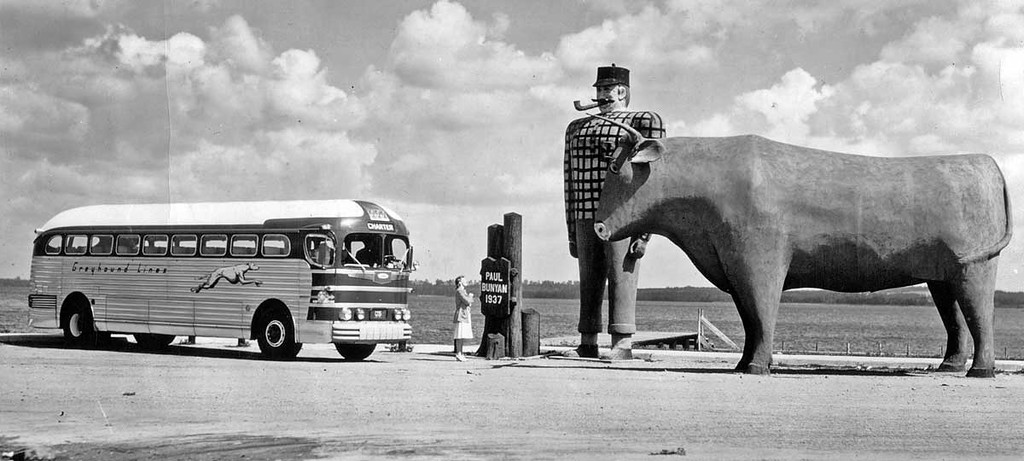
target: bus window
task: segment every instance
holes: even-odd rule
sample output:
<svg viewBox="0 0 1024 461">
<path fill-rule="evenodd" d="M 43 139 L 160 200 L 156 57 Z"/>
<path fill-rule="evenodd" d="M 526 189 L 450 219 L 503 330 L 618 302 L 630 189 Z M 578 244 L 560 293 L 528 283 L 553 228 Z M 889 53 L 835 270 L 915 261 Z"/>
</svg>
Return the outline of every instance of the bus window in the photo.
<svg viewBox="0 0 1024 461">
<path fill-rule="evenodd" d="M 381 247 L 382 241 L 379 235 L 375 234 L 351 234 L 346 238 L 345 249 L 346 247 L 345 260 L 345 264 L 355 264 L 373 267 L 377 267 L 382 265 Z"/>
<path fill-rule="evenodd" d="M 384 256 L 385 265 L 391 269 L 404 269 L 409 247 L 407 241 L 399 236 L 389 235 L 385 237 Z"/>
<path fill-rule="evenodd" d="M 112 253 L 113 245 L 113 235 L 94 235 L 91 239 L 89 252 L 93 255 L 109 255 Z"/>
<path fill-rule="evenodd" d="M 203 235 L 201 243 L 200 254 L 203 256 L 224 256 L 227 251 L 227 235 Z"/>
<path fill-rule="evenodd" d="M 118 235 L 117 240 L 116 251 L 117 255 L 127 256 L 136 255 L 139 253 L 141 239 L 139 235 Z"/>
<path fill-rule="evenodd" d="M 263 255 L 269 257 L 287 257 L 290 253 L 290 242 L 287 236 L 279 234 L 269 234 L 264 236 L 263 241 Z"/>
<path fill-rule="evenodd" d="M 61 249 L 62 243 L 62 235 L 54 235 L 49 239 L 45 248 L 46 254 L 50 255 L 54 255 L 59 254 Z"/>
<path fill-rule="evenodd" d="M 305 251 L 307 260 L 313 264 L 320 267 L 328 267 L 334 265 L 335 247 L 332 239 L 325 235 L 316 234 L 306 235 L 305 244 Z"/>
<path fill-rule="evenodd" d="M 65 249 L 65 253 L 69 255 L 82 255 L 86 253 L 88 238 L 84 235 L 70 235 L 67 240 Z"/>
<path fill-rule="evenodd" d="M 196 235 L 173 235 L 171 239 L 171 244 L 170 251 L 172 256 L 192 256 L 196 254 L 197 239 Z"/>
<path fill-rule="evenodd" d="M 145 235 L 143 242 L 143 254 L 149 256 L 161 256 L 167 254 L 168 238 L 166 235 Z"/>
<path fill-rule="evenodd" d="M 258 240 L 256 235 L 236 235 L 231 237 L 231 247 L 230 252 L 232 256 L 253 256 L 257 254 Z"/>
</svg>

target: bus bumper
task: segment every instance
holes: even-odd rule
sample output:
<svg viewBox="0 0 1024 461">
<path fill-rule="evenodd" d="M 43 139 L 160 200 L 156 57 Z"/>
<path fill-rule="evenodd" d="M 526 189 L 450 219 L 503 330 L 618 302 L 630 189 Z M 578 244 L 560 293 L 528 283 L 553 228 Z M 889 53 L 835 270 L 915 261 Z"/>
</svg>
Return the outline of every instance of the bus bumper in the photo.
<svg viewBox="0 0 1024 461">
<path fill-rule="evenodd" d="M 353 322 L 335 321 L 332 325 L 332 343 L 364 343 L 368 344 L 401 342 L 411 340 L 411 326 L 404 322 Z"/>
</svg>

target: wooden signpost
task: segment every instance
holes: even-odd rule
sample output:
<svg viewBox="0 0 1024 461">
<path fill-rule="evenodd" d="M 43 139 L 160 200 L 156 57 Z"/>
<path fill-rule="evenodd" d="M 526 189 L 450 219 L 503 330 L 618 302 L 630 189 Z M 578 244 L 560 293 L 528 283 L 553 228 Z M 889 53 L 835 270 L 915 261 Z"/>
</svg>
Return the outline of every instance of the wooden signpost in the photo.
<svg viewBox="0 0 1024 461">
<path fill-rule="evenodd" d="M 506 213 L 504 217 L 504 225 L 495 224 L 488 227 L 488 254 L 481 264 L 481 311 L 485 318 L 483 335 L 477 355 L 483 357 L 505 356 L 515 358 L 523 357 L 523 353 L 522 286 L 522 216 L 516 213 Z M 490 344 L 489 335 L 500 335 L 504 338 L 504 354 L 489 354 Z M 535 342 L 528 340 L 532 349 Z M 539 353 L 528 349 L 531 355 Z M 531 334 L 537 334 L 535 329 L 531 329 Z"/>
</svg>

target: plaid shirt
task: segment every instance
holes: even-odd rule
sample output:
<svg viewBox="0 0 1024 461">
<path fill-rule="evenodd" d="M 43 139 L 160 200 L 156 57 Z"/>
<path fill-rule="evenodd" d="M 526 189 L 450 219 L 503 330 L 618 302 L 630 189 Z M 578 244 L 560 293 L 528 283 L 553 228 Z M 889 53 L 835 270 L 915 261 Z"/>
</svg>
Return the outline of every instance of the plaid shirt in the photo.
<svg viewBox="0 0 1024 461">
<path fill-rule="evenodd" d="M 565 207 L 569 241 L 575 243 L 575 222 L 581 219 L 593 219 L 599 202 L 601 190 L 609 162 L 604 156 L 613 152 L 620 138 L 627 136 L 626 131 L 620 127 L 594 117 L 586 117 L 575 120 L 568 125 L 565 136 L 565 146 L 563 166 Z M 665 133 L 660 116 L 653 112 L 615 111 L 600 115 L 621 122 L 632 127 L 648 138 L 663 138 Z"/>
</svg>

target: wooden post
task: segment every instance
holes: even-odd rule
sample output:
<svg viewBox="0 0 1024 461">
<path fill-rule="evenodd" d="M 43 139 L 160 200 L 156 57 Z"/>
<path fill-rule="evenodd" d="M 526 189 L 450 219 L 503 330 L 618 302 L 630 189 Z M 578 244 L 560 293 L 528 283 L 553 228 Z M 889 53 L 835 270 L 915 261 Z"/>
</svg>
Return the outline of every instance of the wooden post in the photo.
<svg viewBox="0 0 1024 461">
<path fill-rule="evenodd" d="M 493 224 L 487 228 L 487 256 L 497 259 L 504 256 L 504 226 L 500 224 Z"/>
<path fill-rule="evenodd" d="M 522 324 L 523 346 L 522 355 L 528 357 L 535 356 L 540 354 L 540 314 L 534 309 L 528 308 L 522 310 Z"/>
<path fill-rule="evenodd" d="M 504 229 L 502 225 L 498 224 L 493 224 L 487 228 L 487 257 L 496 259 L 503 257 L 504 235 Z M 488 335 L 500 332 L 500 322 L 492 316 L 486 315 L 482 315 L 484 318 L 484 328 L 481 336 L 481 340 L 476 353 L 477 357 L 488 357 Z M 482 307 L 482 299 L 480 302 Z"/>
<path fill-rule="evenodd" d="M 518 358 L 522 356 L 523 349 L 522 322 L 521 312 L 522 308 L 522 248 L 521 244 L 522 232 L 522 216 L 516 213 L 505 213 L 504 218 L 504 229 L 503 256 L 511 262 L 512 274 L 509 287 L 512 305 L 510 315 L 502 320 L 500 332 L 505 336 L 506 344 L 506 354 L 511 357 Z"/>
<path fill-rule="evenodd" d="M 499 359 L 506 356 L 505 345 L 506 342 L 504 337 L 499 333 L 486 335 L 486 340 L 482 342 L 488 343 L 488 352 L 485 357 L 489 360 Z"/>
<path fill-rule="evenodd" d="M 703 323 L 703 309 L 699 308 L 698 310 L 697 333 L 697 344 L 695 348 L 698 352 L 702 350 L 704 342 Z"/>
</svg>

